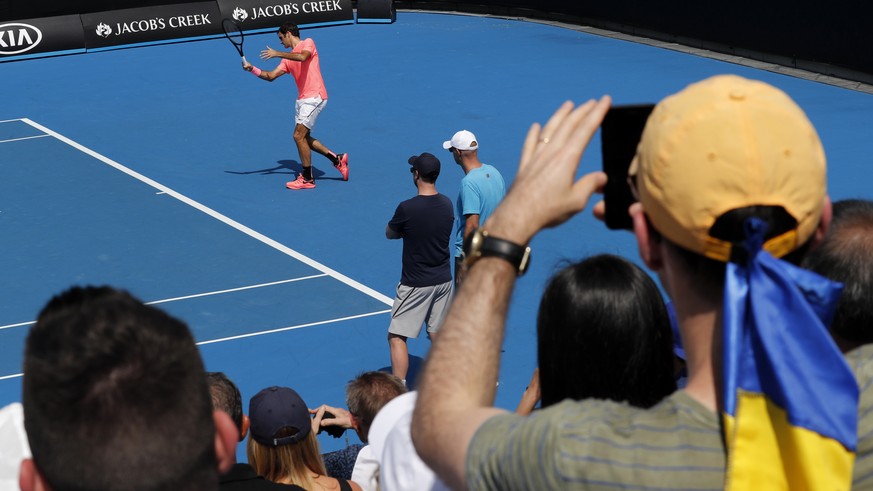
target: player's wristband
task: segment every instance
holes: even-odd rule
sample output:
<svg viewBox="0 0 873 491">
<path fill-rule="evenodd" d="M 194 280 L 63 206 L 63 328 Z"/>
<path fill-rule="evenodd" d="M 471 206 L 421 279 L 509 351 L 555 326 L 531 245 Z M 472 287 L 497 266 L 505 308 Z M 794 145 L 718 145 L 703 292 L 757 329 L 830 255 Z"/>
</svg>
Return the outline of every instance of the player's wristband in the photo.
<svg viewBox="0 0 873 491">
<path fill-rule="evenodd" d="M 253 66 L 251 72 L 252 73 L 257 77 L 260 77 L 262 70 L 258 68 Z"/>
</svg>

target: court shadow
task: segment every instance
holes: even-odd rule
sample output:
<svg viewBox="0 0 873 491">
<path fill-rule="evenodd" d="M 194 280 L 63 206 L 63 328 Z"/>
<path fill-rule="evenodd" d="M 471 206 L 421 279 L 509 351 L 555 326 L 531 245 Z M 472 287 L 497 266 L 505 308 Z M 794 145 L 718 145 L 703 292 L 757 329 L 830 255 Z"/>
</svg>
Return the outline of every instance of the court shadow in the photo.
<svg viewBox="0 0 873 491">
<path fill-rule="evenodd" d="M 417 386 L 417 380 L 421 370 L 424 360 L 420 357 L 413 355 L 409 355 L 409 366 L 407 374 L 407 382 L 406 384 L 409 390 L 416 390 Z M 378 371 L 384 371 L 382 372 L 392 373 L 391 366 L 379 368 Z"/>
<path fill-rule="evenodd" d="M 296 176 L 302 172 L 302 166 L 298 161 L 292 160 L 279 160 L 275 167 L 246 171 L 234 171 L 226 170 L 225 173 L 240 175 L 259 175 L 286 174 Z M 314 179 L 327 180 L 342 180 L 342 177 L 323 177 L 326 173 L 313 164 L 312 171 Z"/>
<path fill-rule="evenodd" d="M 295 175 L 301 171 L 302 167 L 298 162 L 291 160 L 281 160 L 276 162 L 277 166 L 260 169 L 245 171 L 236 171 L 226 170 L 223 172 L 238 175 L 257 175 L 286 174 L 293 174 Z"/>
</svg>

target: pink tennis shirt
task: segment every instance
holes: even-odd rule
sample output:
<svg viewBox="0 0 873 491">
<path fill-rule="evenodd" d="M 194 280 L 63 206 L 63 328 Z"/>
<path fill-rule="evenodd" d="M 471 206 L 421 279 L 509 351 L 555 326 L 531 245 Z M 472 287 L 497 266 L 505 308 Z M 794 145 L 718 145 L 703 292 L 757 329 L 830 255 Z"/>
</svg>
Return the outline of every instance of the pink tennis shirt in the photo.
<svg viewBox="0 0 873 491">
<path fill-rule="evenodd" d="M 318 96 L 326 100 L 328 97 L 320 69 L 320 63 L 315 43 L 311 38 L 307 38 L 299 43 L 293 48 L 292 53 L 301 53 L 304 51 L 308 51 L 312 54 L 305 62 L 300 62 L 284 59 L 281 62 L 281 66 L 284 72 L 292 75 L 295 79 L 298 89 L 298 99 L 303 99 Z"/>
</svg>

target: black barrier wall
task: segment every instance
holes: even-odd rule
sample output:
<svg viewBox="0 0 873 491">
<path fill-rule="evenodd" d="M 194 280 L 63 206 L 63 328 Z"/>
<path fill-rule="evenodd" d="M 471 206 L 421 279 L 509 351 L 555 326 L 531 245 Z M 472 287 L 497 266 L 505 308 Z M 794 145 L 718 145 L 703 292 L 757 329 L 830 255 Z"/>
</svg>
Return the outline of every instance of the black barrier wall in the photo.
<svg viewBox="0 0 873 491">
<path fill-rule="evenodd" d="M 234 18 L 244 31 L 253 32 L 275 29 L 286 21 L 294 22 L 301 27 L 354 23 L 354 15 L 351 0 L 211 0 L 199 2 L 179 2 L 163 5 L 117 9 L 89 12 L 88 2 L 75 3 L 75 7 L 83 11 L 73 14 L 29 18 L 20 20 L 0 21 L 0 61 L 10 61 L 28 58 L 117 48 L 121 47 L 215 37 L 223 35 L 221 24 L 223 18 Z M 58 13 L 58 7 L 54 6 L 44 11 Z M 104 7 L 104 3 L 90 4 L 91 8 Z"/>
<path fill-rule="evenodd" d="M 93 50 L 104 48 L 182 38 L 203 37 L 220 33 L 221 18 L 217 6 L 213 1 L 164 6 L 159 8 L 153 7 L 126 9 L 80 15 L 87 50 Z"/>
<path fill-rule="evenodd" d="M 1 23 L 0 28 L 0 61 L 4 58 L 42 56 L 48 53 L 61 54 L 84 52 L 85 48 L 82 26 L 79 15 L 65 15 L 61 16 L 32 19 Z"/>
<path fill-rule="evenodd" d="M 785 65 L 873 84 L 873 58 L 870 47 L 873 43 L 873 28 L 868 27 L 873 16 L 873 2 L 862 1 L 842 2 L 823 2 L 819 0 L 717 0 L 692 2 L 680 0 L 531 0 L 394 1 L 399 9 L 444 10 L 547 19 L 594 26 Z M 169 4 L 184 3 L 172 0 L 79 0 L 75 2 L 0 0 L 0 22 Z M 0 26 L 1 39 L 8 41 L 12 27 Z M 222 1 L 222 15 L 227 15 L 225 4 L 235 3 Z M 282 0 L 263 4 L 280 5 Z"/>
<path fill-rule="evenodd" d="M 873 2 L 863 1 L 823 2 L 819 0 L 713 0 L 706 1 L 660 0 L 489 0 L 454 1 L 395 1 L 398 9 L 453 10 L 468 12 L 547 19 L 592 26 L 774 63 L 873 84 L 873 30 L 870 26 L 873 15 Z"/>
<path fill-rule="evenodd" d="M 310 25 L 325 25 L 339 23 L 351 23 L 354 17 L 351 0 L 311 0 L 303 1 L 249 0 L 245 1 L 235 0 L 217 0 L 221 13 L 221 18 L 234 18 L 244 30 L 275 28 L 287 21 L 292 21 L 301 26 Z"/>
</svg>

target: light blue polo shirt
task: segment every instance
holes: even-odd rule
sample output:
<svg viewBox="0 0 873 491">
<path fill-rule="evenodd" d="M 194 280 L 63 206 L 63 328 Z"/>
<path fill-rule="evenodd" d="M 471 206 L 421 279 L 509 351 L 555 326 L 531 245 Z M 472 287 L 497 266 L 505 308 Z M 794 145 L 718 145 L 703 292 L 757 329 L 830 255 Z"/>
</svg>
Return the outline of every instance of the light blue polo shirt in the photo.
<svg viewBox="0 0 873 491">
<path fill-rule="evenodd" d="M 491 165 L 483 164 L 482 166 L 467 173 L 461 181 L 459 194 L 455 208 L 457 228 L 454 257 L 461 257 L 466 221 L 465 215 L 478 214 L 480 225 L 484 223 L 498 205 L 506 193 L 505 181 L 499 171 Z"/>
</svg>

